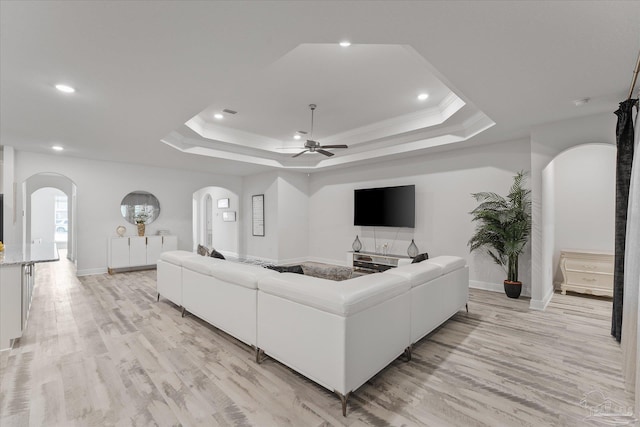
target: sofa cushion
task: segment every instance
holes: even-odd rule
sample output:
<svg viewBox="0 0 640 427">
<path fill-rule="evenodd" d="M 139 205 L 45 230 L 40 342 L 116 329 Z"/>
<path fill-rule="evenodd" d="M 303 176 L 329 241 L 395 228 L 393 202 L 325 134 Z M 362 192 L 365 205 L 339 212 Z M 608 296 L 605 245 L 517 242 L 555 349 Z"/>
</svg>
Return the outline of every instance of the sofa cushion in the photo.
<svg viewBox="0 0 640 427">
<path fill-rule="evenodd" d="M 422 253 L 413 258 L 412 263 L 419 263 L 429 258 L 428 253 Z"/>
<path fill-rule="evenodd" d="M 198 255 L 205 256 L 209 256 L 210 254 L 210 252 L 208 248 L 202 245 L 198 244 L 196 252 Z"/>
<path fill-rule="evenodd" d="M 215 258 L 199 256 L 184 259 L 182 265 L 186 269 L 187 269 L 206 275 L 211 275 L 211 270 L 214 265 L 225 262 Z"/>
<path fill-rule="evenodd" d="M 252 289 L 256 289 L 258 284 L 258 279 L 265 277 L 277 276 L 280 274 L 275 271 L 258 266 L 246 264 L 240 264 L 229 262 L 223 262 L 221 261 L 211 268 L 209 274 L 220 280 L 248 288 Z"/>
<path fill-rule="evenodd" d="M 436 278 L 443 274 L 443 268 L 439 265 L 422 262 L 422 263 L 411 264 L 404 266 L 387 270 L 383 274 L 397 275 L 403 277 L 410 283 L 412 288 L 420 285 Z"/>
<path fill-rule="evenodd" d="M 212 248 L 211 250 L 210 257 L 224 260 L 226 259 L 223 254 Z"/>
<path fill-rule="evenodd" d="M 198 256 L 192 252 L 180 250 L 174 251 L 168 251 L 161 253 L 159 259 L 166 262 L 180 266 L 182 265 L 184 260 L 187 259 L 193 258 Z"/>
<path fill-rule="evenodd" d="M 464 267 L 466 264 L 466 260 L 460 257 L 454 256 L 439 256 L 425 261 L 426 263 L 440 266 L 443 270 L 442 273 L 443 275 L 460 268 Z"/>
<path fill-rule="evenodd" d="M 408 291 L 410 287 L 409 282 L 403 277 L 395 275 L 373 274 L 338 282 L 325 279 L 289 273 L 284 273 L 273 276 L 261 278 L 258 285 L 260 291 L 341 316 L 348 316 L 366 309 Z"/>
</svg>

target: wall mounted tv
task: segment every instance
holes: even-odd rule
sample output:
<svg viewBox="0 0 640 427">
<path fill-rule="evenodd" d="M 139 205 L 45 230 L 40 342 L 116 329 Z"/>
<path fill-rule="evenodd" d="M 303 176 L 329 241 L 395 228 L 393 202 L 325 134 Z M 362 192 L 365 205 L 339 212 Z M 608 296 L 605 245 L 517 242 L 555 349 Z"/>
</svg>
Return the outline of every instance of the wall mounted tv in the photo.
<svg viewBox="0 0 640 427">
<path fill-rule="evenodd" d="M 415 228 L 415 185 L 407 185 L 401 186 L 379 188 L 357 189 L 354 192 L 354 225 L 367 226 L 402 227 Z"/>
</svg>

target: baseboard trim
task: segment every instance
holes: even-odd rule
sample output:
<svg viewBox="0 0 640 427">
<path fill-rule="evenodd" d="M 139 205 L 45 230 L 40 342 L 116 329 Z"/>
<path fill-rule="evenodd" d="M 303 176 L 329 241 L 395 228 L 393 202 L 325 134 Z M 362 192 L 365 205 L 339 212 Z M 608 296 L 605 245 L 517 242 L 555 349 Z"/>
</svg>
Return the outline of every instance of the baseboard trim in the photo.
<svg viewBox="0 0 640 427">
<path fill-rule="evenodd" d="M 494 292 L 503 293 L 504 291 L 504 284 L 497 284 L 493 283 L 474 280 L 469 280 L 469 287 L 471 288 L 485 290 Z"/>
<path fill-rule="evenodd" d="M 530 309 L 538 311 L 544 311 L 551 300 L 553 296 L 554 292 L 554 288 L 552 286 L 542 300 L 537 300 L 531 299 L 530 302 Z"/>
<path fill-rule="evenodd" d="M 89 269 L 77 270 L 75 275 L 79 277 L 82 276 L 105 274 L 107 273 L 107 269 L 106 267 L 104 268 L 99 268 Z"/>
</svg>

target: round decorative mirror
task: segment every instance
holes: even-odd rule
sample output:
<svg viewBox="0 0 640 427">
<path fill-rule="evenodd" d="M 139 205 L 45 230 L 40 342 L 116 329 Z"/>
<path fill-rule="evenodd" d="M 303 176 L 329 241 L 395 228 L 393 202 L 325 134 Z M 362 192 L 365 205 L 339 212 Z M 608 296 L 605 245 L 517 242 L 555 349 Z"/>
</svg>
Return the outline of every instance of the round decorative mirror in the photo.
<svg viewBox="0 0 640 427">
<path fill-rule="evenodd" d="M 160 207 L 158 199 L 153 194 L 143 191 L 135 191 L 126 195 L 121 202 L 121 212 L 126 221 L 132 224 L 150 224 L 160 215 Z"/>
</svg>

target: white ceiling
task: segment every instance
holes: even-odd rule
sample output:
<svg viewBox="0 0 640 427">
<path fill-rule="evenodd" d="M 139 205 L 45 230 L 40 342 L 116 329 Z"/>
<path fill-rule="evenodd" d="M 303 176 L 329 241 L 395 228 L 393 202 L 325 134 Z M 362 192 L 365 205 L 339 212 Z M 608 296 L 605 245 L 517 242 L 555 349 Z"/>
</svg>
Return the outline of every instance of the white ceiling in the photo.
<svg viewBox="0 0 640 427">
<path fill-rule="evenodd" d="M 57 2 L 5 2 L 0 2 L 0 141 L 18 149 L 47 152 L 54 143 L 65 146 L 64 155 L 243 175 L 281 167 L 310 171 L 413 155 L 447 147 L 503 141 L 528 136 L 532 126 L 602 112 L 613 112 L 626 96 L 640 45 L 640 2 L 361 2 Z M 281 148 L 303 144 L 291 138 L 296 130 L 309 130 L 309 103 L 318 103 L 313 137 L 324 144 L 349 144 L 348 150 L 336 150 L 333 158 L 311 153 L 291 160 L 298 148 L 287 150 Z M 78 89 L 74 95 L 62 95 L 52 87 L 62 81 Z M 211 114 L 227 107 L 239 113 L 217 121 Z M 576 109 L 573 100 L 590 96 L 589 104 Z M 425 90 L 431 98 L 421 103 L 414 97 Z M 354 44 L 347 49 L 336 44 L 345 38 Z"/>
</svg>

